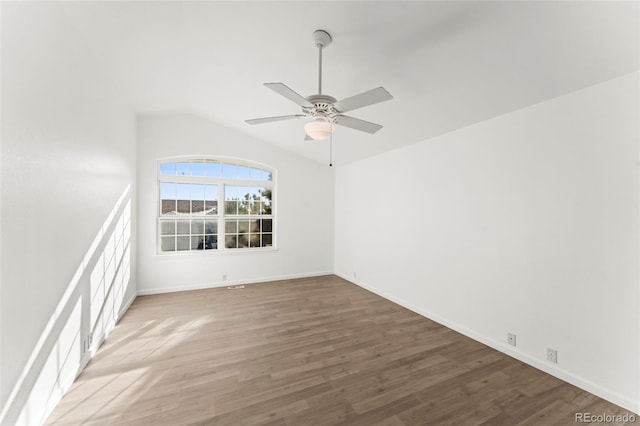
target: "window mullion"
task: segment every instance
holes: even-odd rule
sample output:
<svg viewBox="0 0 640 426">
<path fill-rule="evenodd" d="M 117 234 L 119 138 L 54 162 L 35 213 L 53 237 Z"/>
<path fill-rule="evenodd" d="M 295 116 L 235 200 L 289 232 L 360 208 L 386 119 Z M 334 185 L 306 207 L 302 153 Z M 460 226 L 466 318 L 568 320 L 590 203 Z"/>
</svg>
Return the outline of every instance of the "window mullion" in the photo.
<svg viewBox="0 0 640 426">
<path fill-rule="evenodd" d="M 218 250 L 222 251 L 226 250 L 225 237 L 226 233 L 225 218 L 225 190 L 226 184 L 220 181 L 219 188 L 219 196 L 218 219 Z"/>
</svg>

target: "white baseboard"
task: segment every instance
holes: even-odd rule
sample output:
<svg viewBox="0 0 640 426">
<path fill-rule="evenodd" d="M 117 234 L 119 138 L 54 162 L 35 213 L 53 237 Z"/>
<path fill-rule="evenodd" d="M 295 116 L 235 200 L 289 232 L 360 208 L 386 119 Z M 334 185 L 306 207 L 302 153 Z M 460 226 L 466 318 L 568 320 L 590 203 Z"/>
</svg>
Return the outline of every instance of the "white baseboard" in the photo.
<svg viewBox="0 0 640 426">
<path fill-rule="evenodd" d="M 334 273 L 340 277 L 416 313 L 488 346 L 553 376 L 602 398 L 636 414 L 640 414 L 640 403 L 630 398 L 585 379 L 557 366 L 545 363 L 529 354 L 514 350 L 511 346 L 495 340 L 466 327 L 427 311 L 375 287 L 371 286 L 340 273 Z"/>
<path fill-rule="evenodd" d="M 92 358 L 113 329 L 122 318 L 136 298 L 138 294 L 134 293 L 121 307 L 116 318 L 108 323 L 104 333 L 98 336 L 93 336 L 93 340 L 89 351 L 90 355 L 89 359 Z M 78 376 L 84 367 L 84 366 L 78 371 Z"/>
<path fill-rule="evenodd" d="M 133 302 L 134 302 L 138 295 L 137 291 L 122 305 L 117 318 L 115 322 L 117 324 L 128 310 Z"/>
<path fill-rule="evenodd" d="M 251 284 L 276 281 L 282 280 L 314 277 L 326 275 L 333 275 L 334 271 L 318 271 L 318 272 L 294 274 L 280 275 L 265 277 L 246 279 L 222 281 L 211 283 L 204 283 L 194 284 L 164 288 L 155 288 L 138 290 L 138 295 L 149 295 L 185 291 L 197 290 L 230 286 L 237 285 Z"/>
</svg>

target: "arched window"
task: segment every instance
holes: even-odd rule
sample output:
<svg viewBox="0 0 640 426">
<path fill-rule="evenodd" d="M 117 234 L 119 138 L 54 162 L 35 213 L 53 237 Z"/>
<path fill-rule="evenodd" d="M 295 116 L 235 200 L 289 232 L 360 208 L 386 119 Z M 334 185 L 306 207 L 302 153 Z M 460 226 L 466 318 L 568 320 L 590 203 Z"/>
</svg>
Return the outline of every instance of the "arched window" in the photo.
<svg viewBox="0 0 640 426">
<path fill-rule="evenodd" d="M 158 233 L 158 253 L 187 252 L 211 252 L 242 249 L 259 250 L 275 247 L 274 226 L 274 189 L 275 183 L 274 170 L 266 166 L 246 161 L 217 158 L 181 158 L 161 159 L 158 164 L 159 200 Z"/>
</svg>

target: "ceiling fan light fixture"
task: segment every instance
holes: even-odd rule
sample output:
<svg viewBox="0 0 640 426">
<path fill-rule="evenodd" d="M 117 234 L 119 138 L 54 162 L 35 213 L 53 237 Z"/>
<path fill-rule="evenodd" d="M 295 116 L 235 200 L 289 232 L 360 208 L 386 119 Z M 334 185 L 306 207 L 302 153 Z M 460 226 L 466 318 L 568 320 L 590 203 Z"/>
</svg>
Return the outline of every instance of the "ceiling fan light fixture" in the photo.
<svg viewBox="0 0 640 426">
<path fill-rule="evenodd" d="M 323 119 L 316 119 L 305 124 L 304 129 L 307 135 L 311 138 L 315 140 L 323 140 L 328 138 L 331 136 L 333 129 L 332 123 L 329 122 Z"/>
</svg>

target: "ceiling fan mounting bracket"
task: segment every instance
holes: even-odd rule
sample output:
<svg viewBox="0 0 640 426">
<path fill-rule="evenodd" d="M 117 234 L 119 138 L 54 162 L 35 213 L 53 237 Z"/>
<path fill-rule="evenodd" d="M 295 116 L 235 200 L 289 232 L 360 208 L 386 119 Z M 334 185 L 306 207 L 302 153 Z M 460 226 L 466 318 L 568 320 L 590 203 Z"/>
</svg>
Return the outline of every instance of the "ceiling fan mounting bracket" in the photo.
<svg viewBox="0 0 640 426">
<path fill-rule="evenodd" d="M 313 34 L 313 38 L 317 47 L 318 46 L 325 48 L 327 47 L 331 44 L 332 40 L 332 39 L 331 35 L 327 32 L 323 30 L 316 30 Z"/>
</svg>

